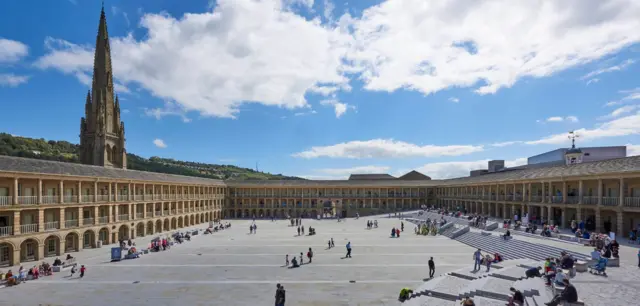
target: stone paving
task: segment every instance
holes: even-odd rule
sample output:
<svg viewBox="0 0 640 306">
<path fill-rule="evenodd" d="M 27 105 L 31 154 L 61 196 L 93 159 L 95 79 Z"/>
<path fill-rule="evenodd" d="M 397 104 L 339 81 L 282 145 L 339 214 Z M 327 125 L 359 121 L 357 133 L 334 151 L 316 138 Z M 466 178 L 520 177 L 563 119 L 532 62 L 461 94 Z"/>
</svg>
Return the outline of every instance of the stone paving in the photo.
<svg viewBox="0 0 640 306">
<path fill-rule="evenodd" d="M 287 291 L 287 305 L 398 305 L 397 294 L 402 287 L 418 287 L 428 275 L 428 258 L 433 255 L 436 265 L 436 276 L 469 265 L 473 250 L 467 246 L 442 236 L 415 236 L 411 224 L 405 222 L 405 232 L 395 239 L 389 237 L 390 229 L 401 222 L 396 219 L 378 218 L 379 229 L 365 230 L 366 218 L 338 223 L 334 220 L 304 220 L 304 225 L 316 228 L 317 236 L 296 237 L 295 227 L 289 227 L 286 221 L 258 221 L 257 235 L 248 235 L 249 221 L 231 221 L 232 229 L 219 233 L 195 236 L 191 241 L 164 252 L 146 255 L 139 259 L 110 263 L 110 248 L 78 253 L 79 262 L 88 267 L 84 279 L 68 278 L 66 272 L 9 288 L 0 289 L 8 299 L 3 299 L 3 305 L 179 305 L 273 305 L 276 283 L 281 282 Z M 294 269 L 283 267 L 285 254 L 305 254 L 310 246 L 314 252 L 313 263 Z M 351 259 L 344 259 L 346 242 L 351 240 L 353 251 Z M 337 247 L 327 250 L 327 242 L 332 236 Z"/>
</svg>

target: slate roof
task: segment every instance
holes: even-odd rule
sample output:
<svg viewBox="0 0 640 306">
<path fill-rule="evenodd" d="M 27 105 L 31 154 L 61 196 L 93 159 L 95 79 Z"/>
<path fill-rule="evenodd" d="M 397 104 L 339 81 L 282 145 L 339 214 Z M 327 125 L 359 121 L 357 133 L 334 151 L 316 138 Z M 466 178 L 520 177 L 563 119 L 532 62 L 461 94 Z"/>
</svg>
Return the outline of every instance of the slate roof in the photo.
<svg viewBox="0 0 640 306">
<path fill-rule="evenodd" d="M 432 179 L 428 176 L 421 173 L 417 171 L 413 170 L 399 177 L 398 179 L 403 180 L 430 180 Z"/>
<path fill-rule="evenodd" d="M 5 156 L 0 156 L 0 171 L 13 172 L 23 172 L 27 173 L 72 176 L 89 177 L 94 178 L 160 182 L 205 185 L 224 185 L 223 180 L 218 180 L 196 177 L 131 170 L 129 170 L 79 164 L 26 158 Z"/>
<path fill-rule="evenodd" d="M 349 178 L 349 180 L 391 180 L 396 179 L 396 178 L 388 174 L 351 174 Z"/>
</svg>

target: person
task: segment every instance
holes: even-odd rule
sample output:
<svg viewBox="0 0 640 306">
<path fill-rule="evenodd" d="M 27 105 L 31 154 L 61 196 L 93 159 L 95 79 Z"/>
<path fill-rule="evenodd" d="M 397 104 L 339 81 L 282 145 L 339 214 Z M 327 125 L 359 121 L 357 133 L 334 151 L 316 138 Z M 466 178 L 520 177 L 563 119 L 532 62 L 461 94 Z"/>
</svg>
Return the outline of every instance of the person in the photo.
<svg viewBox="0 0 640 306">
<path fill-rule="evenodd" d="M 286 254 L 285 259 L 285 266 L 289 266 L 289 258 L 288 254 Z"/>
<path fill-rule="evenodd" d="M 70 273 L 71 273 L 70 276 L 70 277 L 74 277 L 73 276 L 75 273 L 76 271 L 75 266 L 76 265 L 72 266 Z"/>
<path fill-rule="evenodd" d="M 331 238 L 331 247 L 335 247 L 335 244 L 333 238 Z"/>
<path fill-rule="evenodd" d="M 392 228 L 391 233 L 391 237 L 394 238 L 395 238 L 396 233 L 396 229 L 394 228 Z"/>
<path fill-rule="evenodd" d="M 414 291 L 409 288 L 404 288 L 400 290 L 399 301 L 402 302 L 406 301 L 410 296 L 413 292 Z"/>
<path fill-rule="evenodd" d="M 537 267 L 530 268 L 524 272 L 527 278 L 537 277 L 541 277 L 542 276 L 540 272 L 540 270 L 543 268 L 539 266 Z"/>
<path fill-rule="evenodd" d="M 303 253 L 301 251 L 300 256 L 300 264 L 303 265 L 304 263 L 303 257 Z"/>
<path fill-rule="evenodd" d="M 553 299 L 544 305 L 551 306 L 556 306 L 563 302 L 569 303 L 573 303 L 578 301 L 578 296 L 577 291 L 574 286 L 570 284 L 569 279 L 565 278 L 563 281 L 564 287 L 563 291 L 559 294 L 555 295 Z"/>
<path fill-rule="evenodd" d="M 284 306 L 285 304 L 285 297 L 286 293 L 284 287 L 280 284 L 278 282 L 277 287 L 277 288 L 275 296 L 275 306 Z"/>
<path fill-rule="evenodd" d="M 465 297 L 465 298 L 461 303 L 461 305 L 466 306 L 475 306 L 474 300 L 469 297 Z"/>
<path fill-rule="evenodd" d="M 486 272 L 489 272 L 490 270 L 491 265 L 493 261 L 493 260 L 489 254 L 487 254 L 485 258 L 485 263 L 487 268 Z"/>
<path fill-rule="evenodd" d="M 562 269 L 557 269 L 555 275 L 555 279 L 554 281 L 556 285 L 563 286 L 563 282 L 565 278 L 567 278 L 565 274 L 564 274 Z"/>
<path fill-rule="evenodd" d="M 474 252 L 473 257 L 475 263 L 474 264 L 474 271 L 478 271 L 480 269 L 482 256 L 480 248 L 479 250 L 478 248 L 476 252 Z"/>
<path fill-rule="evenodd" d="M 80 272 L 80 278 L 83 278 L 85 273 L 86 269 L 84 265 L 81 265 Z"/>
<path fill-rule="evenodd" d="M 511 236 L 510 230 L 508 228 L 506 232 L 503 236 L 503 239 L 506 240 Z"/>
<path fill-rule="evenodd" d="M 399 238 L 400 236 L 400 230 L 398 229 L 396 229 L 396 238 Z"/>
<path fill-rule="evenodd" d="M 404 224 L 405 223 L 401 222 L 401 231 L 404 231 Z"/>
<path fill-rule="evenodd" d="M 312 248 L 309 248 L 307 255 L 308 259 L 309 259 L 309 263 L 313 262 L 312 261 L 313 253 Z"/>
<path fill-rule="evenodd" d="M 509 302 L 508 306 L 523 305 L 524 305 L 524 297 L 521 291 L 518 290 L 511 286 L 510 291 L 514 294 L 509 298 Z"/>
<path fill-rule="evenodd" d="M 429 278 L 433 278 L 434 277 L 435 269 L 435 264 L 432 256 L 431 258 L 430 256 L 430 260 L 428 261 L 429 269 Z"/>
<path fill-rule="evenodd" d="M 53 266 L 59 266 L 63 265 L 62 261 L 58 258 L 57 257 L 54 261 Z"/>
<path fill-rule="evenodd" d="M 572 256 L 565 252 L 563 252 L 562 256 L 561 265 L 562 269 L 572 269 L 575 263 L 573 258 L 572 257 Z"/>
<path fill-rule="evenodd" d="M 297 260 L 295 256 L 294 256 L 291 261 L 292 268 L 296 268 L 300 266 L 299 265 Z"/>
<path fill-rule="evenodd" d="M 350 241 L 349 241 L 346 246 L 347 252 L 347 253 L 345 257 L 346 258 L 351 258 L 351 254 L 352 248 L 351 250 L 351 245 Z"/>
<path fill-rule="evenodd" d="M 619 243 L 615 240 L 613 240 L 610 245 L 610 247 L 612 252 L 612 256 L 615 258 L 619 258 Z"/>
<path fill-rule="evenodd" d="M 297 228 L 298 236 L 300 236 L 300 227 L 298 226 Z"/>
</svg>

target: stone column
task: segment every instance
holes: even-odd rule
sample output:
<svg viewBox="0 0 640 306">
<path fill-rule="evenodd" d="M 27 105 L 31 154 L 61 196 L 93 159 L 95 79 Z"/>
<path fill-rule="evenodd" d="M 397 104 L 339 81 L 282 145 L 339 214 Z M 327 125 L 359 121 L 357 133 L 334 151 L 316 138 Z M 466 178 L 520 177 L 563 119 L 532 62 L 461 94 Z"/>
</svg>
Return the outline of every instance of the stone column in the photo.
<svg viewBox="0 0 640 306">
<path fill-rule="evenodd" d="M 61 180 L 59 183 L 59 203 L 64 203 L 64 181 Z"/>
<path fill-rule="evenodd" d="M 562 194 L 563 198 L 562 199 L 562 203 L 565 204 L 567 203 L 567 185 L 566 181 L 562 181 Z"/>
<path fill-rule="evenodd" d="M 78 203 L 82 203 L 82 181 L 78 181 L 77 186 L 77 197 L 78 197 L 77 201 Z M 79 222 L 81 222 L 80 220 Z"/>
<path fill-rule="evenodd" d="M 527 198 L 528 202 L 531 202 L 532 196 L 532 184 L 530 183 L 528 183 L 528 193 Z"/>
<path fill-rule="evenodd" d="M 602 180 L 600 179 L 598 179 L 598 190 L 597 188 L 598 196 L 597 205 L 600 206 L 602 205 L 602 199 L 603 191 Z"/>
<path fill-rule="evenodd" d="M 561 210 L 561 222 L 560 227 L 562 228 L 566 228 L 566 210 L 567 209 L 563 208 Z"/>
<path fill-rule="evenodd" d="M 624 178 L 620 178 L 619 181 L 620 188 L 619 193 L 619 201 L 618 206 L 622 206 L 624 205 L 625 195 L 624 182 Z"/>
<path fill-rule="evenodd" d="M 38 232 L 44 232 L 45 230 L 44 221 L 45 219 L 44 208 L 39 208 L 38 211 Z"/>
<path fill-rule="evenodd" d="M 83 213 L 83 209 L 82 207 L 78 207 L 78 226 L 81 227 L 83 226 L 83 221 L 84 217 Z"/>
<path fill-rule="evenodd" d="M 21 220 L 20 211 L 14 211 L 13 214 L 13 234 L 15 235 L 19 235 L 21 232 L 20 228 L 21 222 Z"/>
<path fill-rule="evenodd" d="M 99 223 L 99 206 L 94 206 L 94 217 L 93 215 L 94 221 L 94 225 L 98 225 Z M 97 240 L 97 237 L 96 238 Z"/>
<path fill-rule="evenodd" d="M 621 240 L 621 238 L 625 236 L 624 228 L 623 223 L 624 221 L 623 216 L 623 212 L 621 211 L 617 211 L 616 215 L 617 219 L 617 227 L 616 238 L 617 240 Z"/>
<path fill-rule="evenodd" d="M 98 190 L 98 183 L 96 180 L 94 183 L 93 196 L 94 194 L 93 202 L 97 202 Z"/>
<path fill-rule="evenodd" d="M 583 197 L 584 191 L 583 180 L 579 180 L 579 193 L 578 198 L 579 196 L 578 203 L 578 204 L 582 204 L 583 202 Z M 577 209 L 580 210 L 580 208 Z"/>
<path fill-rule="evenodd" d="M 60 229 L 62 229 L 66 228 L 65 223 L 65 208 L 60 208 L 59 211 Z"/>
<path fill-rule="evenodd" d="M 37 202 L 39 205 L 42 204 L 42 196 L 43 192 L 42 183 L 42 179 L 38 179 L 37 194 Z"/>
<path fill-rule="evenodd" d="M 108 223 L 112 223 L 114 222 L 113 217 L 113 207 L 115 206 L 109 205 L 108 208 Z"/>
<path fill-rule="evenodd" d="M 598 233 L 602 232 L 601 231 L 601 217 L 600 208 L 598 207 L 596 207 L 595 212 L 595 217 L 596 227 L 595 231 Z"/>
<path fill-rule="evenodd" d="M 551 221 L 552 219 L 553 221 L 554 215 L 553 208 L 552 206 L 548 206 L 547 211 L 548 214 L 547 221 L 548 224 L 552 224 Z"/>
<path fill-rule="evenodd" d="M 18 178 L 14 178 L 13 183 L 13 203 L 14 205 L 18 205 L 19 203 L 19 187 Z"/>
<path fill-rule="evenodd" d="M 108 202 L 112 202 L 113 201 L 112 194 L 113 189 L 112 189 L 113 187 L 111 182 L 109 182 L 108 185 Z"/>
</svg>

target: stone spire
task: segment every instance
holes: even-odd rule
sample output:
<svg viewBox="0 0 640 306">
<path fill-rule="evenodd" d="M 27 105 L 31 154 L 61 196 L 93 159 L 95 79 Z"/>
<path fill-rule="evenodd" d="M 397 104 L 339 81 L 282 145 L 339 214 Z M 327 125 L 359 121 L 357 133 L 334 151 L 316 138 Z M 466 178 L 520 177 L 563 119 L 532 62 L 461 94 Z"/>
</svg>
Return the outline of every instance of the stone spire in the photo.
<svg viewBox="0 0 640 306">
<path fill-rule="evenodd" d="M 94 58 L 92 87 L 87 96 L 85 106 L 85 117 L 81 121 L 80 159 L 82 163 L 87 164 L 120 168 L 126 168 L 126 151 L 124 147 L 124 126 L 120 119 L 119 101 L 114 95 L 113 76 L 110 47 L 105 13 L 103 4 L 100 16 Z"/>
</svg>

